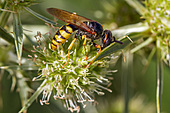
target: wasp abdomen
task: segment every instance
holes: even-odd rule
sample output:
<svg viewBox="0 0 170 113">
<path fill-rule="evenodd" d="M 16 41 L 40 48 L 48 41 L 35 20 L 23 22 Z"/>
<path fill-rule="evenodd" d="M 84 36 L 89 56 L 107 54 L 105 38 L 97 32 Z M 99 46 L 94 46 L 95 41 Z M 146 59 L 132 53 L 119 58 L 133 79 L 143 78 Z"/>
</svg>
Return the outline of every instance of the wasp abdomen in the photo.
<svg viewBox="0 0 170 113">
<path fill-rule="evenodd" d="M 56 48 L 58 47 L 67 40 L 74 31 L 78 29 L 74 26 L 75 25 L 67 24 L 61 27 L 60 28 L 56 33 L 52 40 L 51 47 L 52 50 L 58 49 Z"/>
</svg>

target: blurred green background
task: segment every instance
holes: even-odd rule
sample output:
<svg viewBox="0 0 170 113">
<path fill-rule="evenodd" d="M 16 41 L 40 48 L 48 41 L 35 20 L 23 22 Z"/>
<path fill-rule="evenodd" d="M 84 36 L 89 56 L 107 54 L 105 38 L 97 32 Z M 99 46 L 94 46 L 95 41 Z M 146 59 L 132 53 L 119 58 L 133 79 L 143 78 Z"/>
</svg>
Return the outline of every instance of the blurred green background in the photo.
<svg viewBox="0 0 170 113">
<path fill-rule="evenodd" d="M 110 88 L 114 92 L 110 93 L 105 90 L 105 95 L 101 96 L 95 95 L 98 103 L 95 107 L 92 105 L 87 103 L 86 109 L 81 109 L 80 113 L 123 113 L 124 109 L 124 91 L 125 93 L 124 85 L 126 85 L 124 82 L 124 78 L 128 79 L 128 88 L 129 100 L 129 113 L 156 113 L 156 106 L 155 102 L 156 96 L 155 97 L 156 91 L 156 62 L 154 58 L 146 69 L 143 64 L 143 59 L 141 56 L 142 53 L 136 53 L 133 57 L 134 61 L 133 62 L 132 71 L 128 70 L 130 74 L 125 78 L 126 74 L 122 70 L 122 55 L 115 66 L 110 65 L 112 69 L 118 70 L 118 72 L 113 74 L 114 79 Z M 136 23 L 141 22 L 140 15 L 123 0 L 40 0 L 39 3 L 30 7 L 33 10 L 49 18 L 53 19 L 53 17 L 46 12 L 46 8 L 52 7 L 66 10 L 71 12 L 75 12 L 79 15 L 95 20 L 103 24 L 105 29 L 109 29 L 112 30 L 122 26 Z M 16 87 L 14 91 L 10 91 L 12 82 L 12 78 L 10 77 L 8 72 L 4 72 L 4 74 L 1 80 L 0 105 L 0 113 L 17 113 L 21 108 L 20 98 Z M 44 113 L 65 113 L 69 112 L 63 106 L 59 100 L 54 101 L 52 97 L 49 105 L 45 105 L 41 106 L 39 102 L 40 97 L 28 108 L 28 113 L 35 113 L 39 112 Z M 165 66 L 164 67 L 164 82 L 162 100 L 162 113 L 170 113 L 170 107 L 169 109 L 170 101 L 170 92 L 169 88 L 170 84 L 170 68 Z M 21 15 L 23 27 L 29 28 L 28 25 L 34 28 L 34 26 L 41 25 L 46 26 L 43 21 L 40 20 L 23 11 Z M 28 71 L 27 74 L 30 79 L 37 75 L 37 71 Z M 38 83 L 30 83 L 29 85 L 34 89 L 38 88 Z M 34 32 L 41 31 L 41 27 L 37 27 Z M 64 22 L 58 21 L 61 26 Z M 146 53 L 146 57 L 150 53 Z M 9 19 L 9 25 L 11 22 Z"/>
</svg>

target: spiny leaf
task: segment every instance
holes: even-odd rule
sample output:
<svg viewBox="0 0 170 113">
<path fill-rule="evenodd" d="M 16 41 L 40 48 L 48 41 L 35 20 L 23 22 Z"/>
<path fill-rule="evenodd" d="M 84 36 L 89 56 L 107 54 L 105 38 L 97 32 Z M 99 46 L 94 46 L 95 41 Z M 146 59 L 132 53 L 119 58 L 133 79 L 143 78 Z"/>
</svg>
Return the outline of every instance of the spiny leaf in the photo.
<svg viewBox="0 0 170 113">
<path fill-rule="evenodd" d="M 6 1 L 2 2 L 1 0 L 1 6 L 0 11 L 1 15 L 0 16 L 0 26 L 4 28 L 4 27 L 6 24 L 11 13 L 9 10 L 5 10 L 7 9 L 7 2 Z M 2 10 L 2 14 L 1 12 Z M 2 9 L 1 10 L 1 8 L 2 8 Z"/>
<path fill-rule="evenodd" d="M 0 69 L 6 69 L 19 70 L 38 70 L 38 67 L 33 65 L 27 66 L 29 65 L 23 65 L 19 66 L 17 65 L 13 65 L 11 66 L 0 66 Z"/>
<path fill-rule="evenodd" d="M 0 16 L 0 26 L 3 27 L 5 26 L 6 22 L 7 22 L 9 17 L 11 13 L 6 11 L 2 12 L 2 14 Z"/>
<path fill-rule="evenodd" d="M 12 44 L 14 44 L 14 40 L 13 36 L 6 32 L 7 31 L 0 26 L 0 37 L 1 37 L 8 42 Z"/>
<path fill-rule="evenodd" d="M 140 23 L 133 24 L 124 26 L 112 31 L 112 33 L 116 38 L 120 38 L 126 35 L 132 34 L 135 33 L 139 33 L 144 32 L 142 33 L 146 32 L 144 35 L 148 34 L 149 28 L 149 26 L 147 24 L 143 23 L 140 22 Z"/>
<path fill-rule="evenodd" d="M 29 88 L 24 77 L 23 73 L 20 72 L 22 71 L 16 71 L 17 84 L 19 89 L 19 92 L 21 100 L 22 106 L 24 106 L 26 104 L 29 92 L 32 92 L 32 89 Z"/>
<path fill-rule="evenodd" d="M 95 58 L 94 61 L 99 60 L 99 59 L 104 57 L 112 53 L 119 51 L 123 49 L 127 46 L 132 43 L 127 37 L 125 37 L 120 41 L 124 44 L 115 43 L 115 42 L 111 44 L 100 52 Z M 136 34 L 135 37 L 137 38 L 135 40 L 139 39 L 141 35 L 142 36 L 143 35 Z M 131 34 L 130 37 L 132 37 Z"/>
<path fill-rule="evenodd" d="M 30 42 L 34 45 L 36 46 L 38 44 L 32 40 L 28 35 L 24 33 L 25 36 L 29 41 Z"/>
<path fill-rule="evenodd" d="M 125 0 L 128 4 L 134 8 L 140 15 L 143 15 L 147 13 L 149 11 L 137 0 Z"/>
<path fill-rule="evenodd" d="M 36 91 L 30 98 L 26 103 L 24 107 L 18 112 L 21 113 L 27 109 L 34 101 L 36 98 L 37 100 L 37 98 L 44 89 L 46 82 L 47 84 L 47 79 L 45 79 L 41 85 L 40 84 L 40 88 L 39 86 Z"/>
<path fill-rule="evenodd" d="M 131 53 L 137 52 L 136 51 L 141 49 L 142 48 L 146 46 L 155 40 L 155 38 L 153 37 L 149 37 L 146 41 L 142 42 L 142 43 L 131 50 Z"/>
<path fill-rule="evenodd" d="M 108 55 L 117 51 L 119 51 L 123 49 L 127 46 L 132 43 L 127 37 L 125 37 L 128 33 L 128 37 L 134 41 L 138 40 L 140 38 L 147 36 L 148 26 L 144 25 L 146 24 L 137 23 L 137 24 L 130 25 L 122 27 L 119 29 L 112 31 L 112 34 L 116 37 L 120 37 L 119 40 L 119 41 L 123 42 L 123 44 L 115 43 L 110 44 L 110 45 L 101 51 L 93 60 L 94 61 L 99 60 L 99 59 L 104 57 Z"/>
<path fill-rule="evenodd" d="M 14 36 L 16 49 L 19 63 L 19 65 L 21 65 L 21 61 L 22 51 L 23 37 L 23 30 L 22 25 L 20 19 L 20 14 L 18 13 L 13 13 L 13 26 Z"/>
<path fill-rule="evenodd" d="M 24 7 L 25 10 L 34 16 L 41 20 L 53 25 L 56 25 L 56 22 L 52 21 L 49 19 L 35 12 L 29 8 L 28 7 Z"/>
</svg>

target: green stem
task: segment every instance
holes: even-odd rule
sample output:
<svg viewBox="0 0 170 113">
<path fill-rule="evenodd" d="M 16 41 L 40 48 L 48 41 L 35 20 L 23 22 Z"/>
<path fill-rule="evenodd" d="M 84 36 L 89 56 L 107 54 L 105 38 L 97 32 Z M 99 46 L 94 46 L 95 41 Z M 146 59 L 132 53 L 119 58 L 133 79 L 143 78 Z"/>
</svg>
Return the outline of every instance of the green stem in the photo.
<svg viewBox="0 0 170 113">
<path fill-rule="evenodd" d="M 122 78 L 123 76 L 122 81 L 123 81 L 122 84 L 123 88 L 121 89 L 123 89 L 122 93 L 123 91 L 124 101 L 124 113 L 128 113 L 129 111 L 129 99 L 130 91 L 129 89 L 132 78 L 132 72 L 133 66 L 132 68 L 133 64 L 133 54 L 130 53 L 130 51 L 126 51 L 128 52 L 125 52 L 125 56 L 123 57 L 125 57 L 125 61 L 122 62 L 122 73 L 123 71 L 122 76 L 123 74 Z"/>
<path fill-rule="evenodd" d="M 45 79 L 41 85 L 31 97 L 27 102 L 23 108 L 18 112 L 21 113 L 27 109 L 34 101 L 40 94 L 44 89 L 45 83 L 46 85 L 47 80 Z"/>
<path fill-rule="evenodd" d="M 161 53 L 160 44 L 160 40 L 157 40 L 157 82 L 156 97 L 156 101 L 157 109 L 157 113 L 160 113 L 161 111 L 161 99 L 163 88 L 163 66 L 161 58 Z"/>
</svg>

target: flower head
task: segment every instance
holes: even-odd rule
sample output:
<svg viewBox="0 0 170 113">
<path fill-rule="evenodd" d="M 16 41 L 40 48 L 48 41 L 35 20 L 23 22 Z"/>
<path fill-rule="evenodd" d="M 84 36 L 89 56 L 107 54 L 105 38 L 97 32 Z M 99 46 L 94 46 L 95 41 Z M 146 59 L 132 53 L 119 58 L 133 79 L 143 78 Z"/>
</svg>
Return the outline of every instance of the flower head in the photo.
<svg viewBox="0 0 170 113">
<path fill-rule="evenodd" d="M 109 61 L 110 57 L 107 57 L 104 59 L 99 60 L 91 64 L 89 68 L 85 68 L 92 60 L 97 54 L 97 49 L 92 46 L 93 45 L 88 42 L 85 47 L 86 47 L 87 59 L 86 59 L 84 46 L 83 46 L 82 42 L 84 42 L 82 40 L 78 40 L 74 45 L 70 53 L 70 57 L 68 63 L 64 65 L 67 62 L 68 58 L 68 50 L 66 49 L 69 45 L 69 41 L 64 44 L 56 50 L 54 51 L 47 47 L 42 47 L 42 45 L 40 45 L 36 47 L 34 45 L 34 50 L 32 50 L 33 54 L 34 55 L 30 56 L 35 64 L 39 67 L 39 76 L 34 78 L 33 80 L 39 80 L 37 79 L 45 80 L 45 84 L 42 91 L 43 91 L 43 95 L 41 100 L 41 104 L 49 104 L 49 99 L 53 90 L 54 94 L 54 98 L 55 100 L 60 99 L 62 100 L 67 109 L 71 111 L 71 112 L 75 111 L 79 112 L 81 108 L 77 105 L 80 103 L 85 107 L 85 102 L 87 101 L 91 102 L 95 102 L 94 97 L 94 93 L 97 93 L 99 95 L 104 95 L 103 89 L 112 92 L 111 90 L 106 87 L 110 85 L 110 81 L 111 77 L 107 77 L 106 75 L 113 71 L 108 71 Z"/>
<path fill-rule="evenodd" d="M 144 15 L 142 16 L 146 19 L 145 21 L 150 28 L 151 34 L 152 32 L 152 38 L 153 36 L 155 41 L 156 40 L 157 47 L 160 49 L 161 53 L 161 58 L 166 64 L 170 66 L 170 50 L 169 52 L 170 44 L 170 2 L 167 0 L 162 0 L 158 1 L 152 0 L 148 0 L 150 1 L 145 1 L 145 2 L 148 12 Z"/>
</svg>

